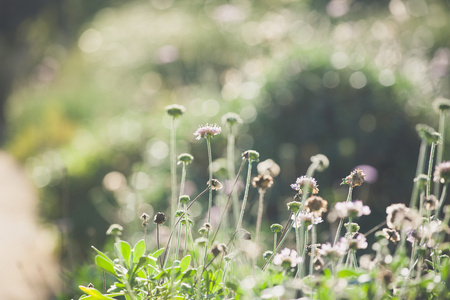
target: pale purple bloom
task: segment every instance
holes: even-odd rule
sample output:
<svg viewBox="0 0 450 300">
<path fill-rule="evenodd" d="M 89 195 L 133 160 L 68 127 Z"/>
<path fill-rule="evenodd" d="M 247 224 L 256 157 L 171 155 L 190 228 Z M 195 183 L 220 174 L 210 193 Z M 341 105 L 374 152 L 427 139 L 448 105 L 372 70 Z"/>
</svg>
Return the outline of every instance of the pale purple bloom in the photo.
<svg viewBox="0 0 450 300">
<path fill-rule="evenodd" d="M 366 249 L 368 245 L 366 238 L 363 234 L 359 233 L 358 233 L 355 238 L 350 239 L 348 242 L 348 248 L 356 250 L 359 249 Z"/>
<path fill-rule="evenodd" d="M 413 230 L 417 229 L 422 222 L 422 219 L 419 213 L 414 209 L 407 207 L 402 203 L 397 203 L 391 205 L 386 208 L 387 217 L 386 218 L 386 223 L 389 228 L 394 229 L 398 231 L 402 229 L 406 231 L 413 229 Z"/>
<path fill-rule="evenodd" d="M 221 133 L 221 127 L 216 124 L 207 124 L 203 126 L 201 126 L 199 127 L 194 134 L 195 135 L 197 136 L 196 139 L 199 140 L 203 137 L 205 138 L 208 137 L 212 137 L 216 135 Z"/>
<path fill-rule="evenodd" d="M 335 211 L 338 217 L 343 218 L 350 217 L 354 218 L 355 217 L 360 217 L 363 215 L 369 215 L 371 212 L 370 208 L 362 203 L 362 201 L 358 200 L 351 202 L 340 202 L 336 203 L 335 207 Z"/>
<path fill-rule="evenodd" d="M 303 260 L 302 257 L 297 256 L 297 252 L 295 250 L 287 249 L 289 248 L 284 248 L 280 253 L 275 255 L 273 262 L 276 265 L 284 265 L 289 263 L 290 267 L 294 267 L 298 264 L 302 263 Z"/>
<path fill-rule="evenodd" d="M 348 242 L 346 238 L 341 238 L 337 244 L 333 246 L 328 242 L 326 244 L 322 244 L 320 249 L 318 249 L 318 253 L 323 256 L 327 257 L 332 260 L 338 260 L 338 259 L 346 254 L 348 249 Z"/>
<path fill-rule="evenodd" d="M 314 178 L 305 176 L 301 176 L 296 179 L 296 183 L 292 184 L 291 183 L 291 188 L 298 191 L 301 195 L 303 189 L 306 189 L 307 192 L 311 192 L 313 194 L 317 194 L 319 190 L 318 187 L 316 180 Z"/>
<path fill-rule="evenodd" d="M 297 217 L 296 219 L 294 214 L 291 219 L 294 220 L 293 226 L 294 228 L 298 228 L 302 226 L 303 223 L 307 228 L 309 231 L 312 227 L 312 226 L 320 223 L 323 222 L 322 218 L 310 212 L 303 212 L 303 211 L 298 213 Z"/>
</svg>

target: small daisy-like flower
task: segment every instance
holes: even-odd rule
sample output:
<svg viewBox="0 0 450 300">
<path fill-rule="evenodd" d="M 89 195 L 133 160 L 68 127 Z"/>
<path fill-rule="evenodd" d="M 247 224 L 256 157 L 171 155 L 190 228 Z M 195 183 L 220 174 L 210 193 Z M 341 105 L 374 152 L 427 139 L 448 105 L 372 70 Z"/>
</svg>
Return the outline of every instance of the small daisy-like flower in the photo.
<svg viewBox="0 0 450 300">
<path fill-rule="evenodd" d="M 436 110 L 441 111 L 445 111 L 450 110 L 450 100 L 448 99 L 442 98 L 438 98 L 433 102 L 433 106 L 434 106 Z"/>
<path fill-rule="evenodd" d="M 439 143 L 441 139 L 441 135 L 437 132 L 431 127 L 427 125 L 423 124 L 417 124 L 416 127 L 416 131 L 417 131 L 420 138 L 425 141 L 430 145 L 434 143 Z"/>
<path fill-rule="evenodd" d="M 182 163 L 186 165 L 190 164 L 194 159 L 194 158 L 191 154 L 187 153 L 182 153 L 184 154 L 180 154 L 177 158 L 178 162 L 177 164 L 182 164 Z"/>
<path fill-rule="evenodd" d="M 388 228 L 383 228 L 382 231 L 384 237 L 389 240 L 395 243 L 396 243 L 400 240 L 400 236 L 398 232 L 396 230 Z"/>
<path fill-rule="evenodd" d="M 427 197 L 425 197 L 424 202 L 424 208 L 427 210 L 434 210 L 438 207 L 439 203 L 439 201 L 436 197 L 435 195 L 431 195 Z"/>
<path fill-rule="evenodd" d="M 222 122 L 223 124 L 227 124 L 231 126 L 235 124 L 242 124 L 243 122 L 242 118 L 237 114 L 231 112 L 226 114 L 222 117 Z"/>
<path fill-rule="evenodd" d="M 315 155 L 310 158 L 311 162 L 316 164 L 317 165 L 316 170 L 319 171 L 323 171 L 328 168 L 329 164 L 329 160 L 328 159 L 325 155 L 321 154 L 316 154 L 318 155 Z"/>
<path fill-rule="evenodd" d="M 352 187 L 361 186 L 365 179 L 365 173 L 360 169 L 355 169 L 355 170 L 351 172 L 348 176 L 344 178 L 341 184 L 346 184 L 352 186 Z"/>
<path fill-rule="evenodd" d="M 106 235 L 112 235 L 121 236 L 123 231 L 123 227 L 121 225 L 117 224 L 111 224 L 106 233 Z"/>
<path fill-rule="evenodd" d="M 154 217 L 153 222 L 158 225 L 162 225 L 166 220 L 167 219 L 165 214 L 162 212 L 157 212 L 155 216 Z"/>
<path fill-rule="evenodd" d="M 319 196 L 310 196 L 305 202 L 305 210 L 312 213 L 317 216 L 321 216 L 323 212 L 327 212 L 327 206 L 328 202 L 321 197 Z"/>
<path fill-rule="evenodd" d="M 212 181 L 211 186 L 212 190 L 217 190 L 215 191 L 222 189 L 223 187 L 223 185 L 216 179 L 212 179 Z M 207 185 L 211 184 L 210 183 L 208 180 Z"/>
<path fill-rule="evenodd" d="M 338 217 L 343 218 L 350 217 L 354 218 L 356 217 L 360 217 L 363 215 L 369 215 L 371 212 L 370 208 L 362 203 L 362 201 L 358 200 L 350 202 L 340 202 L 336 203 L 335 207 L 335 211 Z"/>
<path fill-rule="evenodd" d="M 386 223 L 389 228 L 394 229 L 398 231 L 402 229 L 406 231 L 413 229 L 417 229 L 421 222 L 421 217 L 419 213 L 414 209 L 409 208 L 405 206 L 405 205 L 401 203 L 396 203 L 398 204 L 393 204 L 387 207 L 386 210 L 387 215 L 386 219 Z"/>
<path fill-rule="evenodd" d="M 317 183 L 315 179 L 311 177 L 303 176 L 296 178 L 296 183 L 292 184 L 291 183 L 291 188 L 295 190 L 301 195 L 304 189 L 307 193 L 317 194 L 319 191 Z"/>
<path fill-rule="evenodd" d="M 253 177 L 252 182 L 252 186 L 255 188 L 257 188 L 264 191 L 269 188 L 271 188 L 273 184 L 273 180 L 272 176 L 268 175 L 259 175 L 255 177 Z"/>
<path fill-rule="evenodd" d="M 280 166 L 271 159 L 267 159 L 263 161 L 259 163 L 258 162 L 257 169 L 258 173 L 262 175 L 269 175 L 273 177 L 277 177 L 279 175 L 280 171 Z"/>
<path fill-rule="evenodd" d="M 297 256 L 297 252 L 294 250 L 290 250 L 292 249 L 284 248 L 278 255 L 278 253 L 274 256 L 273 263 L 276 265 L 280 265 L 285 268 L 293 268 L 295 267 L 303 261 L 301 257 Z"/>
<path fill-rule="evenodd" d="M 440 181 L 443 185 L 444 184 L 450 183 L 450 161 L 444 161 L 437 165 L 436 165 L 435 169 L 434 176 L 433 180 L 436 182 Z"/>
<path fill-rule="evenodd" d="M 307 226 L 308 231 L 309 230 L 313 227 L 312 226 L 320 223 L 323 222 L 322 218 L 312 213 L 306 212 L 299 212 L 296 219 L 295 214 L 291 217 L 294 221 L 293 226 L 294 228 L 298 228 L 302 226 L 302 225 Z"/>
<path fill-rule="evenodd" d="M 194 134 L 195 135 L 197 136 L 196 139 L 199 140 L 202 138 L 215 137 L 213 136 L 217 135 L 221 133 L 221 127 L 216 124 L 207 124 L 203 126 L 201 126 L 199 127 Z"/>
<path fill-rule="evenodd" d="M 181 105 L 174 104 L 165 107 L 166 112 L 171 116 L 172 116 L 175 118 L 181 116 L 185 111 L 185 107 Z"/>
<path fill-rule="evenodd" d="M 351 249 L 355 250 L 360 249 L 366 249 L 368 245 L 366 238 L 363 234 L 359 233 L 358 233 L 355 238 L 350 239 L 348 242 L 348 248 Z"/>
<path fill-rule="evenodd" d="M 322 244 L 320 249 L 318 250 L 320 255 L 328 258 L 333 261 L 337 261 L 340 257 L 344 256 L 347 252 L 348 248 L 347 247 L 347 239 L 345 238 L 341 238 L 337 244 L 333 246 L 328 242 L 326 244 Z"/>
</svg>

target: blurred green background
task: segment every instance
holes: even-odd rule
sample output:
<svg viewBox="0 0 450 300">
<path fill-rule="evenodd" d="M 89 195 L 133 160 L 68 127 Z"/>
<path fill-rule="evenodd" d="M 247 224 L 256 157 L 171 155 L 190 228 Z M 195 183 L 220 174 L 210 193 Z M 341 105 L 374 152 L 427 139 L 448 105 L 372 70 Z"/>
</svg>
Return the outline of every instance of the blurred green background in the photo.
<svg viewBox="0 0 450 300">
<path fill-rule="evenodd" d="M 165 0 L 134 1 L 18 0 L 0 3 L 0 100 L 3 105 L 1 121 L 3 148 L 23 163 L 40 193 L 40 216 L 43 222 L 55 224 L 61 234 L 60 262 L 69 271 L 75 271 L 75 264 L 87 261 L 92 255 L 90 245 L 103 246 L 106 240 L 105 232 L 110 223 L 119 223 L 127 227 L 126 234 L 132 240 L 141 236 L 140 214 L 167 210 L 170 196 L 169 145 L 170 119 L 163 110 L 165 106 L 174 103 L 185 105 L 186 112 L 179 121 L 177 154 L 189 152 L 196 158 L 188 170 L 188 191 L 193 195 L 202 190 L 207 179 L 207 157 L 204 142 L 195 140 L 193 133 L 200 124 L 219 123 L 226 112 L 236 112 L 245 121 L 237 130 L 237 153 L 250 149 L 258 151 L 262 160 L 271 158 L 281 166 L 281 173 L 267 196 L 263 227 L 287 217 L 285 204 L 294 194 L 289 185 L 306 172 L 310 156 L 321 153 L 330 159 L 330 168 L 316 176 L 322 196 L 331 203 L 345 199 L 347 190 L 338 184 L 358 165 L 367 165 L 374 168 L 371 182 L 356 190 L 354 197 L 363 199 L 372 209 L 373 213 L 362 226 L 362 232 L 383 220 L 385 207 L 392 202 L 409 202 L 420 142 L 414 128 L 417 123 L 426 123 L 437 129 L 437 114 L 430 104 L 438 97 L 449 98 L 450 38 L 450 0 L 427 1 L 421 0 L 363 1 L 340 0 L 300 1 L 285 0 L 261 1 L 187 1 Z M 222 134 L 213 140 L 213 158 L 225 157 L 226 152 L 226 129 Z M 250 195 L 248 224 L 254 223 L 257 193 L 255 189 Z M 450 159 L 449 143 L 445 147 L 444 159 Z M 76 293 L 68 288 L 67 295 Z"/>
</svg>

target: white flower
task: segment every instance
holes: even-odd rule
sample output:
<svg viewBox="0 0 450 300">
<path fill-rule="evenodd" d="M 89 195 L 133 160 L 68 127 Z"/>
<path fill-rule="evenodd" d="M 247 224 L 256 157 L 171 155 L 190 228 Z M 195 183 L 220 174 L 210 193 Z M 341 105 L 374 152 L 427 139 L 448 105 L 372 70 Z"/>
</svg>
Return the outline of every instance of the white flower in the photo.
<svg viewBox="0 0 450 300">
<path fill-rule="evenodd" d="M 348 249 L 348 242 L 346 238 L 341 238 L 337 244 L 333 246 L 330 243 L 322 244 L 320 249 L 318 251 L 320 255 L 327 257 L 332 260 L 337 260 L 341 257 L 345 255 Z"/>
<path fill-rule="evenodd" d="M 354 218 L 356 217 L 360 217 L 363 215 L 369 215 L 371 212 L 370 208 L 362 203 L 362 201 L 358 200 L 351 202 L 340 202 L 336 203 L 335 207 L 335 211 L 338 217 L 343 218 L 350 217 Z"/>
<path fill-rule="evenodd" d="M 297 256 L 297 252 L 295 250 L 287 249 L 289 248 L 284 248 L 280 253 L 275 255 L 273 262 L 276 265 L 287 266 L 294 267 L 298 264 L 302 263 L 302 261 L 303 261 L 301 257 Z"/>
<path fill-rule="evenodd" d="M 303 223 L 307 228 L 309 231 L 312 227 L 312 226 L 320 223 L 323 222 L 322 218 L 310 212 L 305 212 L 303 211 L 298 213 L 297 217 L 296 219 L 295 214 L 291 217 L 293 221 L 294 219 L 293 226 L 294 228 L 298 228 L 302 226 Z"/>
<path fill-rule="evenodd" d="M 356 238 L 353 238 L 348 241 L 348 246 L 349 248 L 354 250 L 361 249 L 366 249 L 368 245 L 366 238 L 363 234 L 359 233 L 356 236 Z"/>
<path fill-rule="evenodd" d="M 195 135 L 197 135 L 196 139 L 199 140 L 203 137 L 205 138 L 209 137 L 213 137 L 216 135 L 221 133 L 221 127 L 216 124 L 207 124 L 203 126 L 201 126 L 199 127 L 194 134 Z"/>
</svg>

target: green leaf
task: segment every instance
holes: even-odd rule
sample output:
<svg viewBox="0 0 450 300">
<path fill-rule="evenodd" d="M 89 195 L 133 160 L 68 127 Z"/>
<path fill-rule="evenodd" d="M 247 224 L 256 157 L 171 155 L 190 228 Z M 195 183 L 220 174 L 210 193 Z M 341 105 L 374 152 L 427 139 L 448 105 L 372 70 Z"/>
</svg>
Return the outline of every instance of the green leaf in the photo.
<svg viewBox="0 0 450 300">
<path fill-rule="evenodd" d="M 112 260 L 104 253 L 99 250 L 93 246 L 91 246 L 98 254 L 98 255 L 102 257 L 106 260 L 108 260 L 111 264 L 115 264 L 113 262 L 113 260 Z"/>
<path fill-rule="evenodd" d="M 133 251 L 134 255 L 133 261 L 135 264 L 139 262 L 140 258 L 145 255 L 146 247 L 145 242 L 142 238 L 142 240 L 138 241 L 134 247 Z"/>
<path fill-rule="evenodd" d="M 80 289 L 84 292 L 92 297 L 94 297 L 90 299 L 102 300 L 115 300 L 114 298 L 108 297 L 102 294 L 101 292 L 94 288 L 91 288 L 83 286 L 79 286 Z M 85 299 L 89 299 L 90 298 L 83 298 Z"/>
<path fill-rule="evenodd" d="M 216 292 L 220 287 L 220 284 L 222 280 L 223 275 L 223 271 L 221 270 L 219 270 L 215 272 L 211 279 L 213 285 L 212 286 L 211 290 L 212 292 Z"/>
<path fill-rule="evenodd" d="M 104 256 L 98 255 L 95 258 L 95 262 L 97 266 L 109 273 L 113 275 L 117 276 L 117 274 L 114 269 L 114 263 L 110 260 L 104 258 Z"/>
<path fill-rule="evenodd" d="M 194 276 L 196 274 L 196 270 L 194 269 L 190 269 L 188 270 L 184 273 L 182 278 L 184 279 L 187 278 Z"/>
<path fill-rule="evenodd" d="M 184 257 L 181 261 L 179 265 L 180 267 L 180 271 L 182 272 L 186 271 L 190 264 L 191 258 L 191 257 L 192 256 L 188 255 Z"/>
<path fill-rule="evenodd" d="M 157 258 L 164 252 L 165 248 L 162 248 L 156 251 L 152 254 L 149 256 L 155 257 L 153 258 Z"/>
<path fill-rule="evenodd" d="M 124 262 L 127 267 L 129 267 L 129 264 L 131 252 L 131 247 L 127 242 L 123 241 L 120 241 L 114 245 L 117 255 L 123 258 Z"/>
<path fill-rule="evenodd" d="M 359 276 L 359 273 L 356 272 L 352 270 L 345 269 L 340 271 L 339 271 L 337 275 L 339 279 L 340 278 L 355 277 Z"/>
</svg>

